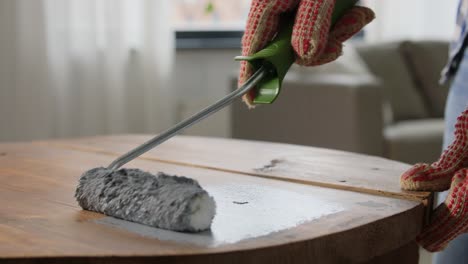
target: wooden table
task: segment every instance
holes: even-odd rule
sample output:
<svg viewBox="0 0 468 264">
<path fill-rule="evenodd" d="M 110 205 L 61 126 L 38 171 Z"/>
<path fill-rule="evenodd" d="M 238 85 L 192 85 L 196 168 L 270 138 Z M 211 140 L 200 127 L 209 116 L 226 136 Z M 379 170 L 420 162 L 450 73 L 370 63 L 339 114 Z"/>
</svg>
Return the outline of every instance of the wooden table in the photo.
<svg viewBox="0 0 468 264">
<path fill-rule="evenodd" d="M 109 164 L 114 158 L 148 139 L 147 135 L 124 135 L 64 140 L 0 144 L 0 263 L 7 263 L 272 263 L 395 263 L 417 263 L 417 246 L 412 241 L 421 229 L 425 218 L 426 204 L 430 204 L 430 193 L 402 192 L 399 187 L 399 175 L 410 166 L 381 158 L 317 148 L 261 142 L 182 136 L 169 141 L 127 165 L 155 173 L 159 171 L 195 178 L 217 201 L 217 212 L 211 231 L 198 234 L 182 234 L 148 227 L 81 210 L 73 196 L 79 176 L 88 169 Z"/>
</svg>

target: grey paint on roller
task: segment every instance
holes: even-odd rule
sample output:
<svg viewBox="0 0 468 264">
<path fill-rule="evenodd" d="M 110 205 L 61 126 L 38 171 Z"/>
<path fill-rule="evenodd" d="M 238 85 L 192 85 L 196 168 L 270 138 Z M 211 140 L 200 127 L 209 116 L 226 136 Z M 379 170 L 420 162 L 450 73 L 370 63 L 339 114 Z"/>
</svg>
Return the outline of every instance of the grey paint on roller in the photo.
<svg viewBox="0 0 468 264">
<path fill-rule="evenodd" d="M 209 229 L 215 213 L 215 204 L 213 198 L 194 180 L 186 177 L 172 176 L 161 173 L 155 175 L 136 169 L 121 169 L 114 172 L 103 167 L 91 169 L 81 176 L 75 195 L 80 206 L 84 209 L 98 212 L 118 218 L 159 228 L 177 231 L 196 232 Z M 202 218 L 202 222 L 194 225 L 193 216 L 203 207 L 206 217 Z"/>
</svg>

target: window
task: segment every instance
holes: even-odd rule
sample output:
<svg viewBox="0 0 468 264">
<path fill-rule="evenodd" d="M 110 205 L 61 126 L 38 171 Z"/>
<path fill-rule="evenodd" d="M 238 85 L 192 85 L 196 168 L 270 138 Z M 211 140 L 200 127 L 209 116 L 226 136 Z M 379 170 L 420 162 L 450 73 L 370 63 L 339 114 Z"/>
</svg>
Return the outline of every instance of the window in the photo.
<svg viewBox="0 0 468 264">
<path fill-rule="evenodd" d="M 176 32 L 176 48 L 239 48 L 249 9 L 251 0 L 173 0 L 174 7 L 173 10 L 173 25 Z"/>
<path fill-rule="evenodd" d="M 243 32 L 250 7 L 251 0 L 172 0 L 174 6 L 173 11 L 172 21 L 176 34 L 176 48 L 181 49 L 225 48 L 240 48 Z M 364 32 L 361 32 L 353 38 L 362 40 Z"/>
</svg>

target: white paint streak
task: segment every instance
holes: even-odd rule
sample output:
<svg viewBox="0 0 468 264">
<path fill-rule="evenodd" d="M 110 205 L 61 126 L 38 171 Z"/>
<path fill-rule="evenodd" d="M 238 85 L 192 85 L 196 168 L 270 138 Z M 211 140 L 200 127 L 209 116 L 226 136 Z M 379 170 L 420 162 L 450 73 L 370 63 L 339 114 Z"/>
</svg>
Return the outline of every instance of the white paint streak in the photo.
<svg viewBox="0 0 468 264">
<path fill-rule="evenodd" d="M 315 220 L 325 216 L 343 211 L 344 209 L 341 205 L 322 200 L 310 194 L 289 191 L 274 187 L 255 184 L 244 184 L 228 183 L 230 184 L 203 186 L 216 200 L 218 213 L 213 220 L 211 231 L 193 234 L 174 232 L 150 227 L 108 217 L 96 221 L 99 223 L 114 226 L 143 236 L 183 243 L 195 244 L 201 246 L 212 247 L 239 242 L 246 239 L 259 237 L 295 227 L 306 222 Z M 249 202 L 245 204 L 236 204 L 235 201 Z"/>
</svg>

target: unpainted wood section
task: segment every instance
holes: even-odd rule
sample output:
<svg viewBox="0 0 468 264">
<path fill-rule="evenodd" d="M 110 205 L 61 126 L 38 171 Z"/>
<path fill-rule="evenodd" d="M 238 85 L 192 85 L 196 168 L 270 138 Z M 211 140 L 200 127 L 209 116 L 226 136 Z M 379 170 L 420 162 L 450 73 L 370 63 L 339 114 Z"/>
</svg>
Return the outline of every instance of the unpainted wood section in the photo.
<svg viewBox="0 0 468 264">
<path fill-rule="evenodd" d="M 300 247 L 290 247 L 291 256 L 286 256 L 280 251 L 272 251 L 267 248 L 255 250 L 255 259 L 252 259 L 250 252 L 231 252 L 220 254 L 216 254 L 205 256 L 196 255 L 190 256 L 181 256 L 161 257 L 157 259 L 157 264 L 181 264 L 190 263 L 195 264 L 218 263 L 229 264 L 248 263 L 266 263 L 273 264 L 296 263 L 305 264 L 316 263 L 309 260 L 307 252 L 303 252 Z M 62 263 L 72 264 L 81 263 L 94 263 L 101 264 L 106 263 L 133 264 L 138 263 L 147 264 L 145 263 L 154 264 L 154 258 L 150 257 L 73 257 L 38 259 L 36 262 L 29 259 L 23 259 L 5 260 L 1 262 L 5 264 L 41 263 L 45 262 L 49 264 Z M 370 261 L 363 262 L 360 264 L 394 264 L 396 260 L 400 264 L 417 264 L 419 259 L 417 245 L 413 242 L 390 252 L 387 254 L 374 258 Z M 346 264 L 351 262 L 342 262 Z"/>
<path fill-rule="evenodd" d="M 389 252 L 381 256 L 377 256 L 366 262 L 361 264 L 396 264 L 394 263 L 403 264 L 415 264 L 419 263 L 419 247 L 415 241 L 413 241 L 399 248 Z"/>
<path fill-rule="evenodd" d="M 405 245 L 417 235 L 422 225 L 423 206 L 417 202 L 330 189 L 230 173 L 145 160 L 135 160 L 131 165 L 152 172 L 162 171 L 173 174 L 184 175 L 197 179 L 208 191 L 224 190 L 224 186 L 239 185 L 265 187 L 275 191 L 278 200 L 288 200 L 296 195 L 305 196 L 321 202 L 320 206 L 335 205 L 342 209 L 285 229 L 272 229 L 271 233 L 234 242 L 203 245 L 145 236 L 128 229 L 110 226 L 97 222 L 106 218 L 100 214 L 80 210 L 75 201 L 73 195 L 80 174 L 86 170 L 110 162 L 111 156 L 59 148 L 51 146 L 26 144 L 0 144 L 0 177 L 0 257 L 0 261 L 20 261 L 24 263 L 33 263 L 37 261 L 77 263 L 91 261 L 99 263 L 147 263 L 157 261 L 161 263 L 257 263 L 309 263 L 314 260 L 323 263 L 349 263 L 362 262 Z M 296 214 L 301 214 L 306 210 L 317 210 L 317 206 L 302 204 L 304 210 L 297 210 Z M 260 223 L 254 214 L 241 216 L 256 223 Z M 223 200 L 222 192 L 217 192 L 216 201 Z M 269 218 L 263 220 L 274 222 L 282 219 Z M 271 212 L 275 217 L 282 218 L 281 213 Z M 230 208 L 217 214 L 227 214 Z M 272 209 L 258 207 L 259 211 Z M 229 227 L 229 223 L 225 223 L 223 228 Z M 246 228 L 241 226 L 236 232 Z"/>
<path fill-rule="evenodd" d="M 410 165 L 378 157 L 333 150 L 285 144 L 239 140 L 230 140 L 218 138 L 193 137 L 189 136 L 179 136 L 171 139 L 140 157 L 142 159 L 152 160 L 181 165 L 205 168 L 279 180 L 283 180 L 325 187 L 421 201 L 427 204 L 431 196 L 430 192 L 411 192 L 400 190 L 399 177 Z M 90 152 L 98 152 L 116 157 L 128 151 L 149 139 L 150 136 L 142 135 L 138 136 L 130 135 L 108 136 L 85 138 L 63 141 L 56 141 L 40 142 L 39 144 L 51 144 L 63 147 Z"/>
</svg>

